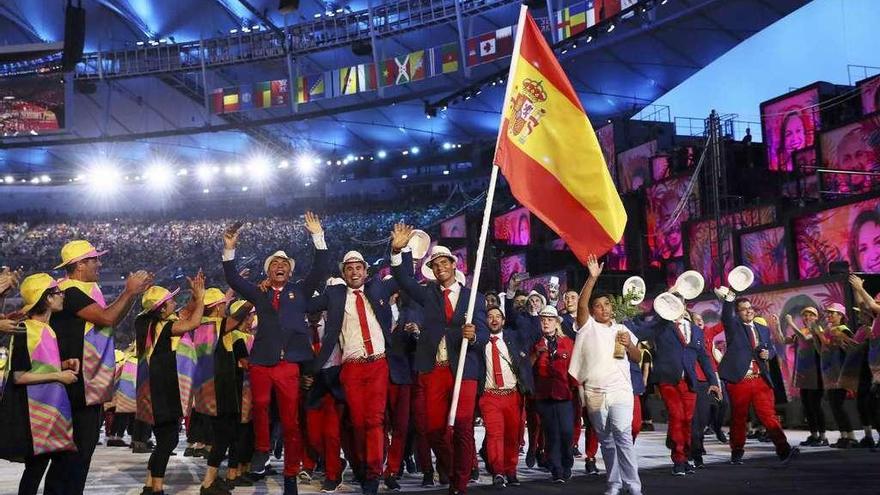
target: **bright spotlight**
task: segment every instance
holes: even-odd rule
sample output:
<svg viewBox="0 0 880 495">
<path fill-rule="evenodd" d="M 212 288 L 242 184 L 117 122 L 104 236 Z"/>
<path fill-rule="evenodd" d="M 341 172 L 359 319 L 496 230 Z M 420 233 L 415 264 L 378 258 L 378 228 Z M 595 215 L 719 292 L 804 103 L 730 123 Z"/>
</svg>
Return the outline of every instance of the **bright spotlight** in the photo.
<svg viewBox="0 0 880 495">
<path fill-rule="evenodd" d="M 258 156 L 251 160 L 248 165 L 249 173 L 252 178 L 258 182 L 263 182 L 268 179 L 270 172 L 269 160 L 262 156 Z"/>
<path fill-rule="evenodd" d="M 4 182 L 8 184 L 10 184 L 14 182 L 14 177 L 10 176 L 12 175 L 8 175 L 4 177 Z"/>
<path fill-rule="evenodd" d="M 210 182 L 213 176 L 214 172 L 210 166 L 204 165 L 200 165 L 196 171 L 196 176 L 200 181 L 205 183 Z"/>
<path fill-rule="evenodd" d="M 52 180 L 50 176 L 44 174 L 40 176 L 40 182 L 44 183 L 48 183 Z"/>
<path fill-rule="evenodd" d="M 174 174 L 170 168 L 163 164 L 154 164 L 149 167 L 144 175 L 148 182 L 149 187 L 156 190 L 164 190 L 170 187 L 173 181 Z"/>
<path fill-rule="evenodd" d="M 286 169 L 289 168 L 289 162 L 286 160 L 282 160 L 279 164 L 278 168 L 282 169 Z"/>
<path fill-rule="evenodd" d="M 33 184 L 39 184 L 40 182 L 40 181 L 39 177 L 33 177 L 30 182 Z"/>
<path fill-rule="evenodd" d="M 444 150 L 448 150 L 452 148 L 453 146 L 452 144 L 448 142 L 444 142 L 442 146 Z"/>
<path fill-rule="evenodd" d="M 226 166 L 224 170 L 224 174 L 236 177 L 241 175 L 242 171 L 240 166 L 234 165 L 232 166 Z"/>
<path fill-rule="evenodd" d="M 387 154 L 386 151 L 382 150 L 379 150 L 377 154 L 378 159 L 382 159 L 386 158 Z"/>
<path fill-rule="evenodd" d="M 303 155 L 298 158 L 296 162 L 298 171 L 302 174 L 307 175 L 314 169 L 315 159 L 308 155 Z"/>
<path fill-rule="evenodd" d="M 408 176 L 407 174 L 403 174 L 402 176 L 401 174 L 401 179 L 405 180 L 406 178 L 407 180 Z"/>
<path fill-rule="evenodd" d="M 243 192 L 247 192 L 248 190 L 248 186 L 242 186 L 241 191 Z"/>
<path fill-rule="evenodd" d="M 419 147 L 415 146 L 413 146 L 410 150 L 411 153 L 414 154 L 418 154 L 420 150 Z"/>
<path fill-rule="evenodd" d="M 87 172 L 86 177 L 94 192 L 103 195 L 111 195 L 117 192 L 121 179 L 121 175 L 114 165 L 107 163 L 103 163 L 93 167 Z"/>
</svg>

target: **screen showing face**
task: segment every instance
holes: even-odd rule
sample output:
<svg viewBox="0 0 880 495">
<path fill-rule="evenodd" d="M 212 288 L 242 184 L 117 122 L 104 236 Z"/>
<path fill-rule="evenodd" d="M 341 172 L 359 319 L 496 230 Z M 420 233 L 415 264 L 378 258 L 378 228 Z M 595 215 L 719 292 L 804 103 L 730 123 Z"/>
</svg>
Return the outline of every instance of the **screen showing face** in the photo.
<svg viewBox="0 0 880 495">
<path fill-rule="evenodd" d="M 530 243 L 530 213 L 526 208 L 522 207 L 494 218 L 494 232 L 496 240 L 504 242 L 509 245 L 526 246 Z"/>
<path fill-rule="evenodd" d="M 669 155 L 657 155 L 651 158 L 652 179 L 655 181 L 659 181 L 668 178 L 671 174 L 671 160 Z"/>
<path fill-rule="evenodd" d="M 526 254 L 522 253 L 502 257 L 500 260 L 500 280 L 502 288 L 506 288 L 512 275 L 516 273 L 523 273 L 527 272 Z"/>
<path fill-rule="evenodd" d="M 444 238 L 466 238 L 466 219 L 465 215 L 460 215 L 442 222 L 440 227 L 441 237 Z"/>
<path fill-rule="evenodd" d="M 768 153 L 768 165 L 770 170 L 792 171 L 792 151 L 813 146 L 816 131 L 820 126 L 820 114 L 818 109 L 819 97 L 819 91 L 816 87 L 788 96 L 783 99 L 762 103 L 761 109 L 763 133 Z"/>
<path fill-rule="evenodd" d="M 614 125 L 610 123 L 596 130 L 596 135 L 607 166 L 615 183 L 617 182 L 617 177 L 615 163 L 615 158 Z"/>
<path fill-rule="evenodd" d="M 690 268 L 698 271 L 703 275 L 706 282 L 706 289 L 726 284 L 726 274 L 733 268 L 732 245 L 732 235 L 726 235 L 726 242 L 722 242 L 723 253 L 717 253 L 717 229 L 714 220 L 706 220 L 688 225 L 689 251 L 688 255 Z M 765 225 L 772 223 L 776 220 L 775 210 L 774 206 L 763 206 L 744 210 L 726 215 L 722 221 L 722 225 L 731 232 L 740 229 Z M 725 262 L 723 267 L 724 281 L 716 265 L 716 259 L 721 259 Z"/>
<path fill-rule="evenodd" d="M 820 137 L 822 165 L 825 168 L 855 172 L 880 172 L 880 116 L 875 116 L 832 130 L 822 133 Z M 876 178 L 863 175 L 826 173 L 821 178 L 823 191 L 842 194 L 857 194 L 869 191 L 880 183 Z"/>
<path fill-rule="evenodd" d="M 750 268 L 755 276 L 754 286 L 768 285 L 786 282 L 789 280 L 788 271 L 788 259 L 785 241 L 785 227 L 779 226 L 748 233 L 741 235 L 739 239 L 742 264 Z"/>
<path fill-rule="evenodd" d="M 794 224 L 795 243 L 798 259 L 798 270 L 801 278 L 811 278 L 827 274 L 829 262 L 848 260 L 852 271 L 880 273 L 880 197 L 823 211 L 795 219 Z"/>
<path fill-rule="evenodd" d="M 63 75 L 55 73 L 46 73 L 4 77 L 0 79 L 0 132 L 6 135 L 41 133 L 61 130 L 64 126 L 65 96 L 63 81 Z"/>
<path fill-rule="evenodd" d="M 842 282 L 818 284 L 787 289 L 752 293 L 747 295 L 757 315 L 766 319 L 773 315 L 777 315 L 782 323 L 786 321 L 786 315 L 791 315 L 798 327 L 802 325 L 800 314 L 803 308 L 811 306 L 821 310 L 833 303 L 845 304 L 844 287 Z M 775 347 L 779 358 L 780 370 L 788 394 L 797 394 L 799 390 L 792 385 L 795 347 L 776 343 Z M 721 303 L 714 299 L 694 303 L 690 308 L 692 312 L 701 315 L 707 328 L 720 323 Z M 725 346 L 723 330 L 712 340 L 716 347 L 723 350 Z M 785 336 L 791 335 L 792 329 L 785 329 Z"/>
<path fill-rule="evenodd" d="M 451 251 L 457 258 L 457 269 L 467 276 L 469 274 L 468 257 L 468 251 L 466 247 L 455 249 Z"/>
<path fill-rule="evenodd" d="M 859 84 L 861 95 L 862 109 L 864 116 L 875 112 L 880 111 L 880 75 L 878 75 Z"/>
<path fill-rule="evenodd" d="M 646 222 L 647 224 L 649 256 L 652 266 L 659 267 L 662 260 L 683 256 L 682 234 L 681 229 L 683 223 L 693 216 L 698 216 L 698 207 L 699 203 L 696 186 L 678 217 L 674 216 L 677 206 L 687 191 L 690 177 L 682 177 L 663 181 L 648 187 L 646 192 L 647 200 Z"/>
<path fill-rule="evenodd" d="M 621 192 L 628 192 L 635 191 L 646 185 L 649 181 L 651 170 L 651 158 L 656 154 L 657 146 L 657 141 L 652 141 L 622 152 L 618 154 L 617 161 L 619 173 Z"/>
</svg>

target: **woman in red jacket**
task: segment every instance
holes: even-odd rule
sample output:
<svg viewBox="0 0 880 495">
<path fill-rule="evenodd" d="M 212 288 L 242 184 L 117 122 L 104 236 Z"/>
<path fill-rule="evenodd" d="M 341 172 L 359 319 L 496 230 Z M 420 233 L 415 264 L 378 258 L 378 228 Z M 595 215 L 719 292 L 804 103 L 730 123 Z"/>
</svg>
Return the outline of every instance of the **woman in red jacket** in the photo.
<svg viewBox="0 0 880 495">
<path fill-rule="evenodd" d="M 572 380 L 569 376 L 568 371 L 574 344 L 573 340 L 564 335 L 561 329 L 562 318 L 558 314 L 556 308 L 548 305 L 539 312 L 542 336 L 532 349 L 532 358 L 535 381 L 535 394 L 536 406 L 540 417 L 546 448 L 546 458 L 549 465 L 553 482 L 563 483 L 570 478 L 573 459 L 570 442 L 573 433 Z"/>
</svg>

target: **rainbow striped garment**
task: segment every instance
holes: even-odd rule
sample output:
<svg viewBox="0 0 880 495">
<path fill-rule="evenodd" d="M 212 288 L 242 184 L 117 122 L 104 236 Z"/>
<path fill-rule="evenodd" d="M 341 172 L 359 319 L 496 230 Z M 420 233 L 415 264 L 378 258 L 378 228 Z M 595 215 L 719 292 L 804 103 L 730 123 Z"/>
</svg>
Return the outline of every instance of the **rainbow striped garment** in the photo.
<svg viewBox="0 0 880 495">
<path fill-rule="evenodd" d="M 114 337 L 114 329 L 110 327 L 96 327 L 93 323 L 85 321 L 83 358 L 81 364 L 86 404 L 91 405 L 102 404 L 111 400 L 114 390 L 113 386 L 115 374 Z M 62 291 L 72 287 L 78 288 L 103 308 L 108 307 L 100 288 L 96 283 L 73 280 L 66 278 L 59 281 L 59 287 Z"/>
<path fill-rule="evenodd" d="M 137 367 L 138 361 L 136 355 L 132 354 L 126 354 L 120 365 L 114 397 L 117 413 L 132 413 L 136 412 L 136 387 Z"/>
<path fill-rule="evenodd" d="M 48 382 L 39 384 L 28 385 L 26 388 L 28 400 L 29 416 L 33 451 L 34 455 L 63 451 L 76 451 L 72 433 L 72 411 L 65 387 L 61 382 Z M 30 373 L 56 373 L 61 371 L 61 363 L 56 334 L 47 323 L 28 319 L 25 323 L 27 330 L 27 346 L 31 363 Z"/>
<path fill-rule="evenodd" d="M 195 347 L 196 361 L 195 372 L 193 376 L 194 396 L 194 407 L 197 412 L 211 416 L 216 416 L 217 410 L 215 387 L 214 353 L 219 339 L 220 327 L 224 319 L 213 317 L 204 317 L 200 326 L 193 331 L 193 339 Z"/>
</svg>

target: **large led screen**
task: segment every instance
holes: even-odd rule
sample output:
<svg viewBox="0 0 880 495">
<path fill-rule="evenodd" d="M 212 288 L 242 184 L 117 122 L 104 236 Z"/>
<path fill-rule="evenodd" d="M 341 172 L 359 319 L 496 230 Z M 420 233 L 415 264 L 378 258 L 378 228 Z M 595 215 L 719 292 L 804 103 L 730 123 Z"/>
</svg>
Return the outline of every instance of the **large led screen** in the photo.
<svg viewBox="0 0 880 495">
<path fill-rule="evenodd" d="M 617 160 L 619 181 L 618 183 L 622 193 L 635 191 L 647 185 L 650 180 L 651 172 L 651 158 L 656 154 L 657 146 L 657 141 L 655 140 L 630 149 L 622 152 L 617 155 Z"/>
<path fill-rule="evenodd" d="M 820 134 L 821 159 L 823 167 L 827 169 L 842 170 L 854 172 L 880 172 L 880 116 L 873 116 Z M 880 184 L 880 180 L 866 175 L 826 173 L 821 176 L 823 191 L 847 195 L 866 192 Z"/>
<path fill-rule="evenodd" d="M 776 171 L 789 171 L 793 170 L 792 151 L 813 146 L 816 132 L 820 128 L 819 95 L 819 89 L 814 87 L 777 99 L 762 103 L 761 110 L 764 141 L 767 148 L 769 169 Z"/>
<path fill-rule="evenodd" d="M 880 197 L 864 201 L 822 211 L 795 219 L 794 224 L 794 232 L 799 275 L 803 279 L 815 277 L 827 274 L 829 263 L 836 261 L 848 261 L 852 270 L 858 272 L 880 273 Z"/>
<path fill-rule="evenodd" d="M 676 217 L 676 209 L 687 191 L 691 177 L 681 177 L 661 182 L 648 187 L 646 192 L 647 200 L 646 210 L 647 238 L 651 265 L 659 267 L 659 261 L 682 256 L 683 252 L 682 239 L 682 223 L 690 218 L 692 214 L 698 216 L 698 201 L 696 185 L 681 210 Z"/>
<path fill-rule="evenodd" d="M 19 135 L 50 132 L 64 128 L 65 94 L 62 74 L 54 73 L 11 76 L 0 78 L 0 131 L 4 135 Z"/>
<path fill-rule="evenodd" d="M 776 284 L 789 281 L 788 270 L 788 256 L 785 244 L 785 227 L 777 226 L 743 234 L 739 237 L 741 258 L 742 264 L 750 268 L 755 276 L 755 286 Z"/>
<path fill-rule="evenodd" d="M 864 81 L 859 84 L 860 89 L 863 115 L 867 115 L 875 112 L 880 111 L 880 75 Z"/>
<path fill-rule="evenodd" d="M 494 220 L 494 235 L 496 240 L 503 242 L 509 245 L 526 246 L 530 243 L 530 230 L 531 225 L 530 212 L 524 206 L 517 209 L 496 217 Z"/>
<path fill-rule="evenodd" d="M 466 215 L 460 215 L 441 222 L 440 228 L 441 238 L 466 238 Z"/>
<path fill-rule="evenodd" d="M 502 257 L 499 261 L 500 286 L 502 290 L 506 290 L 509 281 L 513 274 L 520 273 L 527 273 L 527 268 L 526 257 L 525 253 L 521 253 Z"/>
</svg>

